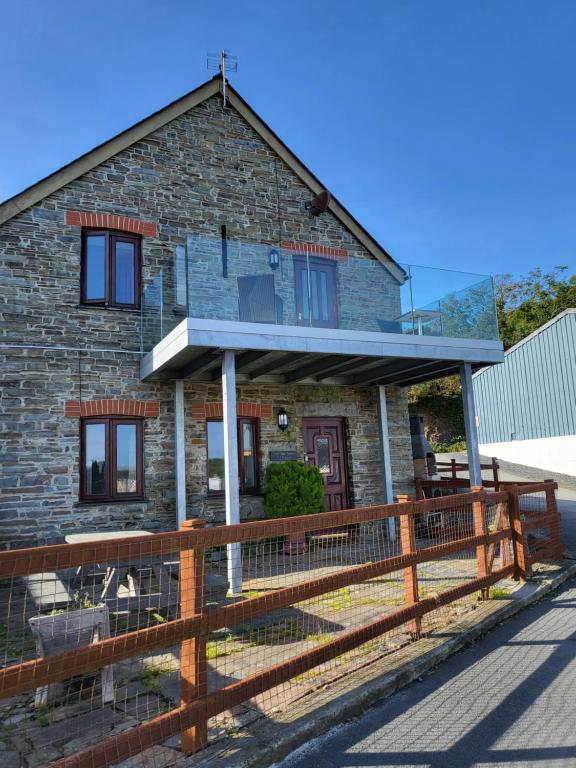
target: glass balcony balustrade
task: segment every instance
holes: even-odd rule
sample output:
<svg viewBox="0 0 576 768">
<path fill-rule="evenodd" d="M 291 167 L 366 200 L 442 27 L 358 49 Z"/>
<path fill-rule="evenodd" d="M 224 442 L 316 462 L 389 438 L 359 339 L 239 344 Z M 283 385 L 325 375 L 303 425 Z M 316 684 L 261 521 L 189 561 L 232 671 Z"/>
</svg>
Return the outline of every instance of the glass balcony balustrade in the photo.
<svg viewBox="0 0 576 768">
<path fill-rule="evenodd" d="M 467 339 L 498 340 L 498 334 L 492 278 L 482 275 L 401 264 L 387 265 L 377 260 L 346 255 L 323 255 L 269 245 L 188 235 L 186 244 L 178 247 L 144 279 L 142 306 L 142 349 L 147 353 L 186 317 L 220 321 L 332 329 L 362 333 L 385 333 Z M 333 254 L 346 253 L 331 248 Z"/>
</svg>

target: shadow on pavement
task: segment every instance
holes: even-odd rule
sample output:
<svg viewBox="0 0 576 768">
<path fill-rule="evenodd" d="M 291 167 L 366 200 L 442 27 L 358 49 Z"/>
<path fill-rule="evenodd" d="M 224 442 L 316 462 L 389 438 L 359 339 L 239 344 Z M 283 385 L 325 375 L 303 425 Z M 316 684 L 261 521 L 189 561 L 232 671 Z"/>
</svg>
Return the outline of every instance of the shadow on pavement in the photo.
<svg viewBox="0 0 576 768">
<path fill-rule="evenodd" d="M 309 750 L 282 763 L 284 767 L 344 768 L 382 766 L 414 766 L 432 768 L 472 768 L 476 766 L 576 766 L 576 587 L 569 585 L 559 593 L 515 617 L 466 650 L 454 656 L 421 681 L 414 683 L 370 711 L 361 719 L 324 738 Z"/>
</svg>

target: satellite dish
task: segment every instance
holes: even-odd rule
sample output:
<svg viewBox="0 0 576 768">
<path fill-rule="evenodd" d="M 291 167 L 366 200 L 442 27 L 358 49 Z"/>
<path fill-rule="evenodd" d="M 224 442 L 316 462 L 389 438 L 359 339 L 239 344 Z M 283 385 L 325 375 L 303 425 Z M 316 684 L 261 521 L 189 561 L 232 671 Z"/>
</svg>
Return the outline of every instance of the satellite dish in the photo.
<svg viewBox="0 0 576 768">
<path fill-rule="evenodd" d="M 323 190 L 310 201 L 306 206 L 310 216 L 317 216 L 326 211 L 331 201 L 331 196 L 328 190 Z"/>
</svg>

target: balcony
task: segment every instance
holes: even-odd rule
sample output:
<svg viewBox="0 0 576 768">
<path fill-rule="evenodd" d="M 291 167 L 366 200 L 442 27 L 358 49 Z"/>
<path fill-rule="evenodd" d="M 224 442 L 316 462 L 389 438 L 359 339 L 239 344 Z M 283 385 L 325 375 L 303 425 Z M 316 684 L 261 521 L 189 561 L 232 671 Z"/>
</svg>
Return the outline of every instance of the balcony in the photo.
<svg viewBox="0 0 576 768">
<path fill-rule="evenodd" d="M 209 378 L 217 374 L 221 349 L 238 351 L 239 372 L 250 380 L 265 377 L 281 382 L 309 380 L 351 385 L 382 383 L 409 384 L 454 372 L 463 361 L 476 366 L 502 361 L 502 348 L 498 336 L 492 280 L 488 276 L 391 263 L 353 256 L 344 249 L 284 243 L 280 246 L 188 236 L 186 246 L 176 247 L 169 263 L 162 263 L 146 280 L 142 303 L 142 378 L 159 376 Z"/>
</svg>

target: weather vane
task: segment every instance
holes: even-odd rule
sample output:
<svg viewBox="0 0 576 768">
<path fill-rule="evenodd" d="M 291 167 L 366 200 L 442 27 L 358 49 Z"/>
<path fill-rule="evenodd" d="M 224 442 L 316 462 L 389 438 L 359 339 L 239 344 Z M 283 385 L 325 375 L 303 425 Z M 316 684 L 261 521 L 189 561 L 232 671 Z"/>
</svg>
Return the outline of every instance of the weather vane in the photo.
<svg viewBox="0 0 576 768">
<path fill-rule="evenodd" d="M 207 68 L 211 70 L 216 70 L 220 72 L 222 76 L 223 90 L 223 103 L 226 107 L 226 96 L 227 74 L 229 72 L 237 72 L 238 68 L 238 61 L 237 56 L 232 55 L 224 49 L 220 54 L 207 53 Z"/>
</svg>

